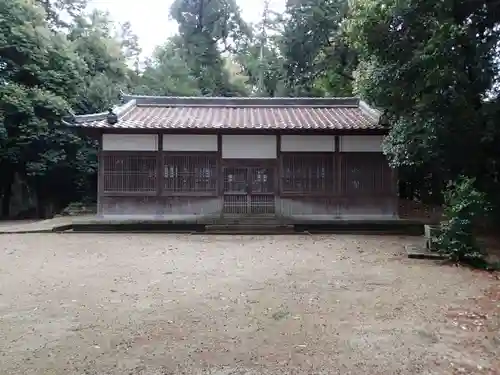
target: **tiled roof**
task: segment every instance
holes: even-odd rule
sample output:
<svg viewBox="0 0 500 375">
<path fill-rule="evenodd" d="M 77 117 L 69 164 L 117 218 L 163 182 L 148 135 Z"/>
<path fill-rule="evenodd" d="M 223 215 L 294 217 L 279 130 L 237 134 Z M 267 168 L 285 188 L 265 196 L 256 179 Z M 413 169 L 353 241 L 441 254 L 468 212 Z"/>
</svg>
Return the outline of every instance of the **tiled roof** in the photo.
<svg viewBox="0 0 500 375">
<path fill-rule="evenodd" d="M 380 113 L 356 98 L 217 98 L 125 96 L 125 104 L 112 110 L 117 117 L 117 123 L 108 121 L 108 112 L 73 117 L 66 121 L 66 125 L 93 128 L 118 129 L 291 129 L 342 129 L 351 130 L 380 129 L 384 127 L 379 124 Z"/>
</svg>

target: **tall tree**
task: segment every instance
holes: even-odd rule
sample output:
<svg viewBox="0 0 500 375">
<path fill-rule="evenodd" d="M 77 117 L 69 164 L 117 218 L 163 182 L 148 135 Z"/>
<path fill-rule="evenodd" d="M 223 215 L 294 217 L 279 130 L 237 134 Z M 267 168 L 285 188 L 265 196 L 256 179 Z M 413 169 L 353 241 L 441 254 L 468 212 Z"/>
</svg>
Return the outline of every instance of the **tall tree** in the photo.
<svg viewBox="0 0 500 375">
<path fill-rule="evenodd" d="M 9 213 L 12 184 L 16 174 L 26 179 L 30 179 L 38 194 L 43 182 L 56 177 L 73 179 L 74 176 L 67 176 L 57 173 L 59 162 L 67 159 L 68 153 L 78 153 L 77 142 L 71 142 L 72 136 L 62 134 L 58 127 L 60 119 L 69 109 L 65 98 L 75 96 L 82 82 L 79 74 L 82 70 L 82 62 L 72 49 L 65 37 L 50 30 L 43 11 L 31 2 L 22 0 L 1 1 L 0 4 L 0 29 L 0 176 L 2 200 L 2 215 L 7 216 Z M 39 194 L 39 200 L 43 199 Z"/>
<path fill-rule="evenodd" d="M 347 96 L 352 95 L 352 71 L 357 63 L 357 54 L 347 46 L 342 37 L 341 26 L 348 9 L 347 0 L 289 0 L 286 7 L 285 18 L 285 28 L 282 40 L 287 89 L 290 95 L 307 95 L 322 96 L 326 95 Z"/>
<path fill-rule="evenodd" d="M 283 29 L 283 20 L 282 15 L 265 8 L 260 22 L 253 26 L 254 32 L 248 36 L 246 40 L 243 40 L 238 51 L 235 52 L 235 60 L 242 66 L 244 73 L 248 76 L 248 80 L 247 84 L 251 86 L 251 91 L 253 95 L 260 96 L 267 96 L 272 97 L 284 94 L 284 62 L 281 51 L 281 44 Z"/>
<path fill-rule="evenodd" d="M 129 65 L 133 67 L 135 75 L 138 75 L 140 70 L 140 56 L 142 52 L 140 45 L 138 36 L 133 32 L 132 27 L 130 22 L 126 22 L 122 24 L 121 23 L 119 28 L 117 38 L 120 43 L 121 49 Z"/>
<path fill-rule="evenodd" d="M 385 146 L 385 151 L 393 165 L 431 178 L 434 182 L 435 190 L 439 191 L 442 181 L 454 179 L 459 175 L 478 176 L 477 183 L 482 187 L 491 191 L 493 176 L 498 176 L 500 155 L 497 146 L 500 139 L 494 114 L 498 113 L 498 98 L 492 89 L 498 76 L 498 48 L 500 40 L 498 2 L 466 1 L 458 2 L 451 0 L 430 3 L 423 0 L 357 0 L 353 5 L 346 27 L 349 39 L 359 52 L 362 60 L 357 73 L 357 91 L 368 100 L 385 111 L 391 121 L 391 130 Z"/>
<path fill-rule="evenodd" d="M 197 79 L 193 76 L 184 56 L 185 52 L 182 45 L 182 41 L 179 35 L 171 38 L 162 46 L 157 47 L 154 52 L 152 57 L 146 61 L 146 66 L 139 79 L 138 85 L 135 87 L 134 91 L 140 94 L 148 95 L 181 96 L 192 96 L 201 95 Z"/>
<path fill-rule="evenodd" d="M 46 20 L 49 24 L 49 26 L 59 28 L 68 28 L 73 20 L 81 15 L 87 6 L 88 2 L 87 0 L 33 0 L 38 4 L 44 8 Z"/>
<path fill-rule="evenodd" d="M 231 96 L 241 94 L 230 84 L 228 73 L 224 68 L 224 60 L 221 54 L 237 47 L 244 34 L 248 33 L 248 29 L 241 17 L 235 0 L 175 0 L 171 8 L 171 16 L 179 23 L 179 32 L 185 51 L 185 58 L 193 76 L 197 79 L 199 87 L 203 95 L 214 96 Z"/>
<path fill-rule="evenodd" d="M 90 14 L 78 17 L 70 29 L 68 36 L 78 54 L 85 61 L 85 69 L 83 73 L 84 82 L 73 104 L 76 111 L 80 113 L 93 113 L 105 110 L 117 102 L 121 90 L 126 90 L 130 83 L 131 72 L 127 64 L 127 58 L 123 47 L 127 47 L 124 42 L 116 37 L 115 27 L 111 22 L 107 13 L 96 10 Z"/>
</svg>

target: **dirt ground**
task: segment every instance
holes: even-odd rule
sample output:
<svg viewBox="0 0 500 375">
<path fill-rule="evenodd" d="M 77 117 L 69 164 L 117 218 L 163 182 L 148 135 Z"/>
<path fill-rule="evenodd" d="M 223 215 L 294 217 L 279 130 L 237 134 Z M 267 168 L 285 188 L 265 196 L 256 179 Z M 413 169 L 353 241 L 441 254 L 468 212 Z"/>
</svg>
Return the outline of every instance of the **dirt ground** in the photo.
<svg viewBox="0 0 500 375">
<path fill-rule="evenodd" d="M 0 236 L 0 374 L 101 375 L 107 374 L 154 375 L 187 374 L 242 375 L 277 374 L 500 374 L 499 282 L 495 275 L 419 260 L 405 259 L 403 245 L 416 242 L 416 238 L 349 235 L 315 236 L 189 236 L 158 234 L 34 234 Z"/>
</svg>

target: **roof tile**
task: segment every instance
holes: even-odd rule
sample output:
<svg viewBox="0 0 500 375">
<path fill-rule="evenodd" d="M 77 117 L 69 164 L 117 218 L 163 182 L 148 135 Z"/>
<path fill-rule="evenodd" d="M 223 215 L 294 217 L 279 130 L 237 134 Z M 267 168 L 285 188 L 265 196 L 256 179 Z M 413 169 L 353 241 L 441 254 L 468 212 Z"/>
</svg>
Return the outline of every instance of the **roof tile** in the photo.
<svg viewBox="0 0 500 375">
<path fill-rule="evenodd" d="M 330 99 L 296 98 L 292 99 L 234 98 L 186 98 L 130 97 L 128 103 L 114 110 L 120 120 L 114 125 L 108 123 L 106 117 L 107 113 L 82 116 L 75 116 L 74 121 L 71 125 L 84 127 L 120 129 L 291 129 L 334 129 L 351 130 L 378 129 L 383 127 L 378 122 L 378 112 L 370 108 L 356 98 Z"/>
</svg>

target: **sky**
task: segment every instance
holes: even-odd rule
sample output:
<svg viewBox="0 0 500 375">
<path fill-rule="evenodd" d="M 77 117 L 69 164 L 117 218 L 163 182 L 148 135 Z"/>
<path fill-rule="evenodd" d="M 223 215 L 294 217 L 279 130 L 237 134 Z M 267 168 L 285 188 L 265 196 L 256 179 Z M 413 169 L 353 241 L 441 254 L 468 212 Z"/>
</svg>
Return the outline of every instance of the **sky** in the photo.
<svg viewBox="0 0 500 375">
<path fill-rule="evenodd" d="M 143 51 L 143 56 L 149 56 L 157 45 L 161 45 L 170 36 L 176 33 L 177 27 L 175 22 L 169 20 L 169 9 L 173 0 L 90 0 L 89 4 L 91 8 L 106 10 L 110 13 L 112 19 L 116 22 L 122 23 L 127 21 L 131 22 L 132 28 L 136 35 L 138 35 L 140 44 Z M 264 0 L 236 0 L 242 12 L 243 19 L 248 22 L 258 22 L 261 18 L 264 5 Z M 279 12 L 283 12 L 286 0 L 270 0 L 270 9 Z"/>
</svg>

